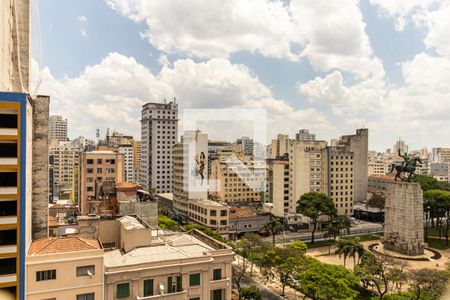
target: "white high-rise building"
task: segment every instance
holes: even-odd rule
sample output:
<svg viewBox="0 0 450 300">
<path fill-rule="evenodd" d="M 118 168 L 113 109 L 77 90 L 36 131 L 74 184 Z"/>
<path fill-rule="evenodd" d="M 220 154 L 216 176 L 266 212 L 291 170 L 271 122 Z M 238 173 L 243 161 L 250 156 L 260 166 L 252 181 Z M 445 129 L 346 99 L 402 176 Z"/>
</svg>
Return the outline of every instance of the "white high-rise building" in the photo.
<svg viewBox="0 0 450 300">
<path fill-rule="evenodd" d="M 123 154 L 124 168 L 124 177 L 123 177 L 126 182 L 134 182 L 135 180 L 134 159 L 134 150 L 133 145 L 129 144 L 130 145 L 120 145 L 118 149 L 118 153 Z"/>
<path fill-rule="evenodd" d="M 67 119 L 63 119 L 63 117 L 59 115 L 54 115 L 49 117 L 49 141 L 56 140 L 63 142 L 67 141 L 68 133 L 67 135 L 68 128 L 67 123 Z"/>
<path fill-rule="evenodd" d="M 163 193 L 172 192 L 172 149 L 177 140 L 178 106 L 174 98 L 174 101 L 161 103 L 148 103 L 143 106 L 141 124 L 141 160 L 140 183 L 144 189 L 148 191 L 152 188 L 158 193 Z"/>
</svg>

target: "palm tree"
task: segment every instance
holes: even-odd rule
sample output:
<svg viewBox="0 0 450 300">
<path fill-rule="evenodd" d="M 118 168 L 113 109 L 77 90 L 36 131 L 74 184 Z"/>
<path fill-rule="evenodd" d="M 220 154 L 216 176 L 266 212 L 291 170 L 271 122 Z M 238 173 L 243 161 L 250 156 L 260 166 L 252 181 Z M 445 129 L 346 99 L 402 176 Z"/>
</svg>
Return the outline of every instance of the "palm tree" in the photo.
<svg viewBox="0 0 450 300">
<path fill-rule="evenodd" d="M 339 231 L 339 235 L 341 235 L 341 230 L 345 230 L 347 233 L 348 236 L 350 233 L 351 224 L 350 220 L 346 217 L 339 217 L 338 224 Z"/>
<path fill-rule="evenodd" d="M 324 229 L 324 237 L 330 239 L 333 237 L 333 242 L 335 242 L 340 230 L 339 229 L 335 224 L 329 223 Z M 331 246 L 332 244 L 330 242 L 329 246 L 329 250 L 328 254 L 332 253 L 331 252 Z"/>
<path fill-rule="evenodd" d="M 275 244 L 275 236 L 284 229 L 284 227 L 283 223 L 279 218 L 275 216 L 271 216 L 269 221 L 266 223 L 262 225 L 262 229 L 267 232 L 271 234 L 272 236 L 273 241 L 272 241 L 274 246 Z"/>
<path fill-rule="evenodd" d="M 337 248 L 335 252 L 335 253 L 339 255 L 339 258 L 344 257 L 344 268 L 346 265 L 346 261 L 348 256 L 349 257 L 351 250 L 352 247 L 349 244 L 348 240 L 342 239 L 337 241 Z"/>
<path fill-rule="evenodd" d="M 364 247 L 360 244 L 360 240 L 359 238 L 355 238 L 355 239 L 348 240 L 349 252 L 349 257 L 353 257 L 354 263 L 354 269 L 356 265 L 356 254 L 358 257 L 358 264 L 359 262 L 361 257 L 364 253 L 365 251 Z"/>
</svg>

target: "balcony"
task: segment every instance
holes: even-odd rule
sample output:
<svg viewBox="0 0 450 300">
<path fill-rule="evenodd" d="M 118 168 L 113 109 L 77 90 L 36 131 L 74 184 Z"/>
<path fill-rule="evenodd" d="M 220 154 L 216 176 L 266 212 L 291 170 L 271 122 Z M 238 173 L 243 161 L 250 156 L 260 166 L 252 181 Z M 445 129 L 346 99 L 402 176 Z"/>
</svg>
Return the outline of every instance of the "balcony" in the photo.
<svg viewBox="0 0 450 300">
<path fill-rule="evenodd" d="M 186 299 L 187 295 L 186 290 L 182 290 L 184 291 L 174 293 L 159 295 L 150 296 L 144 297 L 137 296 L 136 299 L 139 300 L 173 300 Z"/>
<path fill-rule="evenodd" d="M 0 265 L 2 265 L 2 268 L 0 268 L 0 285 L 6 283 L 12 283 L 17 281 L 16 266 L 16 258 L 8 258 L 4 259 L 0 259 Z"/>
<path fill-rule="evenodd" d="M 215 280 L 210 281 L 210 288 L 211 290 L 222 289 L 226 289 L 230 287 L 231 287 L 231 282 L 230 278 L 223 278 L 225 279 Z"/>
</svg>

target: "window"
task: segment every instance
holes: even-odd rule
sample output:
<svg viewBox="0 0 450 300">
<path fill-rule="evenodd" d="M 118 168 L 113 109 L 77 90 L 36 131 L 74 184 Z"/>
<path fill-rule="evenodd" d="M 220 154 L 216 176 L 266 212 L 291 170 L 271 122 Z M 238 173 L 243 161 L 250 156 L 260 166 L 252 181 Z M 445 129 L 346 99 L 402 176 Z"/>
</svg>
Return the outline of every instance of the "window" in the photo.
<svg viewBox="0 0 450 300">
<path fill-rule="evenodd" d="M 213 272 L 213 280 L 218 280 L 222 279 L 221 270 L 222 269 L 214 269 Z"/>
<path fill-rule="evenodd" d="M 54 268 L 53 270 L 37 271 L 36 274 L 36 281 L 39 281 L 52 280 L 56 279 L 56 271 Z"/>
<path fill-rule="evenodd" d="M 195 298 L 191 298 L 188 300 L 200 300 L 200 297 L 196 297 Z"/>
<path fill-rule="evenodd" d="M 95 298 L 95 293 L 88 293 L 84 294 L 81 294 L 77 295 L 77 296 L 76 300 L 94 300 Z"/>
<path fill-rule="evenodd" d="M 103 173 L 102 168 L 97 168 L 97 173 L 102 173 L 102 171 Z"/>
<path fill-rule="evenodd" d="M 93 159 L 87 159 L 87 164 L 93 164 L 94 163 Z"/>
<path fill-rule="evenodd" d="M 210 210 L 210 216 L 216 216 L 217 215 L 217 211 L 215 210 Z"/>
<path fill-rule="evenodd" d="M 182 291 L 182 277 L 180 276 L 176 276 L 174 277 L 168 277 L 167 282 L 167 287 L 168 293 L 173 293 Z"/>
<path fill-rule="evenodd" d="M 97 159 L 97 164 L 102 164 L 102 159 Z"/>
<path fill-rule="evenodd" d="M 87 168 L 87 173 L 93 173 L 93 168 Z"/>
<path fill-rule="evenodd" d="M 154 294 L 154 283 L 153 279 L 147 279 L 149 280 L 144 280 L 144 297 L 149 296 L 153 296 Z"/>
<path fill-rule="evenodd" d="M 77 277 L 82 276 L 90 276 L 95 275 L 95 265 L 90 265 L 86 266 L 83 266 L 77 267 Z"/>
<path fill-rule="evenodd" d="M 216 290 L 213 290 L 213 300 L 222 300 L 222 290 L 220 289 Z"/>
<path fill-rule="evenodd" d="M 227 216 L 227 210 L 221 210 L 220 215 L 223 216 Z"/>
<path fill-rule="evenodd" d="M 130 296 L 130 290 L 129 283 L 120 283 L 122 284 L 117 284 L 116 297 L 119 298 L 125 298 Z"/>
<path fill-rule="evenodd" d="M 200 284 L 200 273 L 195 273 L 197 274 L 190 274 L 189 281 L 189 286 L 199 286 Z"/>
<path fill-rule="evenodd" d="M 87 182 L 93 182 L 93 177 L 87 177 Z"/>
</svg>

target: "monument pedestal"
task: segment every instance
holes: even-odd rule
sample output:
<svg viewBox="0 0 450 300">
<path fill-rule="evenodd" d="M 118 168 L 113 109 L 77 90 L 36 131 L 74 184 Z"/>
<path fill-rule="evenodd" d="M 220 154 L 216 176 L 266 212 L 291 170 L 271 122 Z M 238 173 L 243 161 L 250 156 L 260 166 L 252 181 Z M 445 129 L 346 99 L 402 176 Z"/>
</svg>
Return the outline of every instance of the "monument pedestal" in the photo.
<svg viewBox="0 0 450 300">
<path fill-rule="evenodd" d="M 385 225 L 383 243 L 385 249 L 411 256 L 420 255 L 424 254 L 424 247 L 423 204 L 423 191 L 418 183 L 395 181 L 389 181 L 387 185 L 385 205 Z"/>
</svg>

